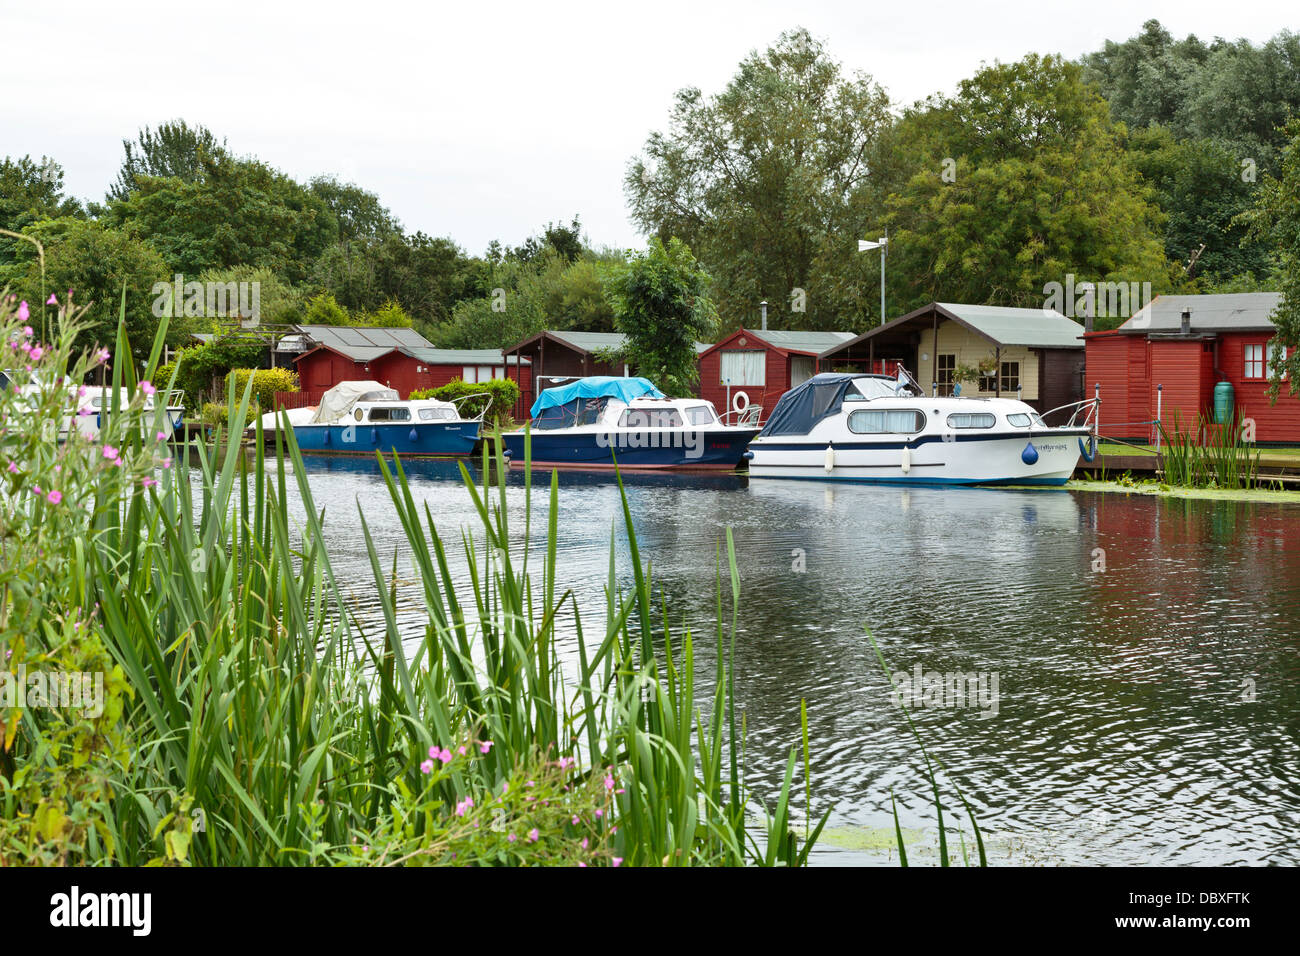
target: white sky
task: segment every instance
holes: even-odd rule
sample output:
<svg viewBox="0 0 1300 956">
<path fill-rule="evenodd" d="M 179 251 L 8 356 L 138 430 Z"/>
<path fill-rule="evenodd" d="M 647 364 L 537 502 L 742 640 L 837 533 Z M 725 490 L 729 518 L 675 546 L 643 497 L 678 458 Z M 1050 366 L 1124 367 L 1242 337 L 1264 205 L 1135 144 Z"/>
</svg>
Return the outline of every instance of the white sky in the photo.
<svg viewBox="0 0 1300 956">
<path fill-rule="evenodd" d="M 407 229 L 455 239 L 471 253 L 481 253 L 493 237 L 514 245 L 552 219 L 567 221 L 577 212 L 594 243 L 638 247 L 644 242 L 628 219 L 621 183 L 624 168 L 651 130 L 664 128 L 676 89 L 693 84 L 708 93 L 720 91 L 748 51 L 767 47 L 783 30 L 804 25 L 847 69 L 868 71 L 900 103 L 950 89 L 985 62 L 1014 60 L 1031 51 L 1076 57 L 1110 39 L 1128 39 L 1152 16 L 1177 36 L 1267 39 L 1282 29 L 1300 27 L 1294 2 L 1150 2 L 1009 0 L 1005 3 L 853 0 L 690 2 L 433 3 L 235 0 L 195 5 L 174 0 L 0 0 L 0 155 L 50 155 L 64 166 L 69 193 L 101 201 L 122 159 L 121 139 L 173 117 L 208 126 L 240 154 L 251 154 L 301 180 L 329 172 L 377 193 Z"/>
</svg>

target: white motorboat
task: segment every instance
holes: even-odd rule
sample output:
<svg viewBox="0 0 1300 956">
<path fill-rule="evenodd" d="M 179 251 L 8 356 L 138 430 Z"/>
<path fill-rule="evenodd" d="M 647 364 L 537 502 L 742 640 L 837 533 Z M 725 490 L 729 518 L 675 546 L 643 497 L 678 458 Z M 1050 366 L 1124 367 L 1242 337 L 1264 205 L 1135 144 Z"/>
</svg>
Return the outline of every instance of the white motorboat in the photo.
<svg viewBox="0 0 1300 956">
<path fill-rule="evenodd" d="M 1077 402 L 1051 412 L 1073 410 L 1067 425 L 1050 427 L 1032 406 L 1010 398 L 926 397 L 909 377 L 824 372 L 791 390 L 781 398 L 761 433 L 750 444 L 749 474 L 756 478 L 798 478 L 843 481 L 937 484 L 999 484 L 1062 485 L 1071 477 L 1081 455 L 1090 460 L 1095 454 L 1094 401 Z"/>
</svg>

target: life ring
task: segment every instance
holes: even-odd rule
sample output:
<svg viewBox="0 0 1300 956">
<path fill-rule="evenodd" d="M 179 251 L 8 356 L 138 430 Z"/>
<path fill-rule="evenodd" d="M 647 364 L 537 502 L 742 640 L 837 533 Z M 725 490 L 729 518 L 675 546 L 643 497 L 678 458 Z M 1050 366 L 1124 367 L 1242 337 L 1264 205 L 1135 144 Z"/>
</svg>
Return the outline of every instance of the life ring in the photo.
<svg viewBox="0 0 1300 956">
<path fill-rule="evenodd" d="M 750 399 L 746 392 L 739 390 L 733 394 L 732 401 L 732 405 L 734 410 L 739 413 L 744 411 L 750 406 Z M 743 404 L 740 403 L 743 398 Z"/>
<path fill-rule="evenodd" d="M 1097 436 L 1094 434 L 1090 436 L 1089 444 L 1086 446 L 1082 437 L 1078 438 L 1078 443 L 1081 455 L 1085 462 L 1090 463 L 1094 461 L 1097 455 Z"/>
</svg>

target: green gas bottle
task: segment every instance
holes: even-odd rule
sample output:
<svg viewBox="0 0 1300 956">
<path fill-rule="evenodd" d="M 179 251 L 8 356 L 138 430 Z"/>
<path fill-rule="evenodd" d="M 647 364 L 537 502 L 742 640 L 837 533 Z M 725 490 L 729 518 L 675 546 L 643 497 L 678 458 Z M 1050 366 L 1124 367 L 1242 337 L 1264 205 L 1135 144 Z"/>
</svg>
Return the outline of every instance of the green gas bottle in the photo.
<svg viewBox="0 0 1300 956">
<path fill-rule="evenodd" d="M 1234 400 L 1234 387 L 1229 381 L 1220 381 L 1215 387 L 1213 392 L 1214 402 L 1214 418 L 1216 424 L 1224 425 L 1231 424 L 1233 420 Z"/>
</svg>

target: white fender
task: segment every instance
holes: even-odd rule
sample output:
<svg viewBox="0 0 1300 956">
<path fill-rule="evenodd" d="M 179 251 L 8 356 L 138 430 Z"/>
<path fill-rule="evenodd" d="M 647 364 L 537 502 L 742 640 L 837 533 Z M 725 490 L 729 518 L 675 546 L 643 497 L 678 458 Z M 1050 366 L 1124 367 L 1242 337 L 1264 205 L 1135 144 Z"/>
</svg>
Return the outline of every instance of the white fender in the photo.
<svg viewBox="0 0 1300 956">
<path fill-rule="evenodd" d="M 828 444 L 825 454 L 824 461 L 824 470 L 828 473 L 833 472 L 835 465 L 835 455 L 833 445 Z"/>
<path fill-rule="evenodd" d="M 906 475 L 910 472 L 911 460 L 910 449 L 905 446 L 902 453 L 901 466 L 902 473 Z"/>
</svg>

